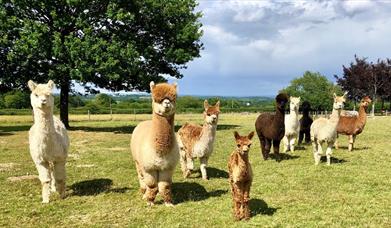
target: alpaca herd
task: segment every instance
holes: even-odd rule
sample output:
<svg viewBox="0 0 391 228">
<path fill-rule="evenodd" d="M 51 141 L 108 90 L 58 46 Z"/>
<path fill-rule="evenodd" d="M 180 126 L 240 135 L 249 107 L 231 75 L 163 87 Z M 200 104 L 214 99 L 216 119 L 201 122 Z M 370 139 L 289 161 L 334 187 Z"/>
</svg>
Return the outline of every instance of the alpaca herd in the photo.
<svg viewBox="0 0 391 228">
<path fill-rule="evenodd" d="M 130 148 L 137 172 L 142 198 L 146 200 L 148 205 L 153 205 L 158 192 L 167 206 L 173 206 L 172 187 L 172 181 L 176 166 L 179 160 L 184 178 L 188 178 L 194 169 L 194 159 L 198 158 L 200 162 L 200 170 L 203 179 L 208 180 L 207 168 L 208 162 L 212 154 L 220 111 L 220 101 L 211 106 L 206 99 L 204 103 L 204 122 L 202 126 L 186 122 L 175 134 L 175 124 L 174 119 L 176 110 L 177 90 L 177 84 L 158 83 L 150 82 L 152 106 L 152 119 L 141 122 L 135 127 L 131 136 Z M 349 135 L 349 151 L 353 150 L 353 146 L 356 136 L 362 132 L 366 123 L 366 110 L 371 101 L 370 97 L 364 97 L 361 102 L 358 116 L 341 116 L 347 94 L 340 96 L 334 94 L 333 111 L 329 118 L 318 118 L 313 121 L 309 113 L 310 105 L 306 100 L 302 104 L 303 117 L 299 120 L 300 97 L 289 97 L 283 93 L 279 93 L 275 99 L 275 113 L 264 113 L 258 116 L 255 122 L 255 129 L 260 142 L 262 158 L 266 161 L 269 157 L 272 144 L 275 159 L 280 162 L 279 144 L 283 139 L 284 147 L 284 152 L 294 152 L 297 139 L 299 144 L 312 141 L 315 164 L 319 165 L 322 152 L 322 144 L 327 144 L 326 155 L 328 166 L 331 162 L 332 146 L 338 147 L 336 139 L 339 134 Z M 48 203 L 50 198 L 50 192 L 57 191 L 61 198 L 65 197 L 65 184 L 66 176 L 65 167 L 69 145 L 69 141 L 66 129 L 60 120 L 53 116 L 54 100 L 51 92 L 55 84 L 51 80 L 46 84 L 39 84 L 29 81 L 28 85 L 31 91 L 31 104 L 33 108 L 34 123 L 29 132 L 30 153 L 38 172 L 42 187 L 42 203 Z M 250 188 L 254 177 L 249 159 L 249 152 L 254 132 L 242 137 L 236 130 L 234 134 L 236 147 L 229 157 L 228 162 L 229 183 L 231 188 L 234 216 L 235 220 L 249 219 L 251 214 L 249 206 L 250 196 Z M 289 100 L 289 114 L 285 115 L 285 107 Z"/>
</svg>

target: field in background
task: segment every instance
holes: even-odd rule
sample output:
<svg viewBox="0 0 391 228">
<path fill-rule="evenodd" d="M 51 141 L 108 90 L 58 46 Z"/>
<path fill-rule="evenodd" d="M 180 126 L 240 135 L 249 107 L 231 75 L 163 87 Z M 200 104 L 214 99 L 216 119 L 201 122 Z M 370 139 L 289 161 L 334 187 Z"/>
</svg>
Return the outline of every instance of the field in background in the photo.
<svg viewBox="0 0 391 228">
<path fill-rule="evenodd" d="M 318 167 L 314 166 L 312 153 L 310 145 L 299 148 L 298 152 L 284 154 L 282 161 L 278 163 L 274 160 L 263 161 L 260 156 L 259 141 L 255 138 L 250 154 L 254 175 L 250 204 L 253 217 L 247 222 L 235 223 L 232 218 L 231 198 L 227 176 L 227 160 L 235 145 L 232 131 L 236 130 L 243 134 L 253 131 L 256 114 L 222 114 L 220 117 L 214 153 L 211 158 L 208 170 L 210 181 L 204 181 L 199 178 L 199 173 L 194 173 L 188 181 L 183 179 L 178 166 L 174 176 L 173 188 L 175 208 L 168 208 L 163 205 L 160 196 L 157 200 L 158 204 L 149 208 L 139 194 L 135 168 L 130 155 L 129 143 L 132 130 L 139 121 L 149 119 L 151 115 L 113 115 L 112 121 L 110 115 L 94 115 L 89 122 L 87 116 L 70 115 L 72 129 L 68 132 L 72 141 L 67 167 L 67 198 L 60 201 L 55 194 L 50 205 L 42 205 L 40 196 L 41 188 L 38 179 L 30 179 L 20 180 L 20 176 L 33 175 L 37 173 L 29 154 L 27 133 L 32 123 L 32 116 L 0 116 L 0 226 L 24 227 L 29 226 L 115 226 L 172 227 L 234 227 L 238 225 L 245 226 L 274 227 L 278 226 L 305 227 L 323 226 L 344 227 L 391 227 L 391 151 L 388 143 L 391 126 L 391 117 L 381 117 L 369 118 L 365 130 L 357 139 L 355 152 L 347 152 L 347 137 L 340 137 L 341 148 L 333 153 L 333 163 L 329 168 L 323 161 Z M 188 121 L 202 123 L 202 114 L 181 114 L 176 117 L 177 127 Z"/>
</svg>

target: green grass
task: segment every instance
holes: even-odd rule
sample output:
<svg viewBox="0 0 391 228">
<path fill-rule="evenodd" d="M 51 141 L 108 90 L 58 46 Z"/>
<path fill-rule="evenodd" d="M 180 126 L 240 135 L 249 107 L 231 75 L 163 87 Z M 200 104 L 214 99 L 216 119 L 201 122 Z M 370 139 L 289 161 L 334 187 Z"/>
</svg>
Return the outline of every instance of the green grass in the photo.
<svg viewBox="0 0 391 228">
<path fill-rule="evenodd" d="M 256 138 L 249 154 L 254 173 L 254 179 L 251 192 L 251 202 L 252 218 L 246 222 L 234 222 L 232 215 L 231 195 L 227 178 L 227 159 L 235 146 L 233 134 L 234 129 L 245 135 L 253 129 L 256 115 L 222 114 L 220 118 L 214 152 L 211 158 L 208 171 L 211 178 L 208 182 L 201 179 L 197 173 L 187 180 L 183 179 L 178 165 L 174 177 L 173 187 L 175 207 L 169 208 L 164 206 L 160 197 L 157 198 L 157 205 L 149 208 L 139 194 L 136 173 L 129 147 L 130 135 L 132 130 L 139 121 L 148 119 L 150 115 L 115 115 L 111 122 L 108 115 L 93 116 L 90 122 L 87 116 L 70 116 L 72 128 L 69 132 L 71 140 L 70 156 L 67 165 L 67 198 L 61 201 L 57 195 L 53 195 L 51 204 L 45 205 L 41 204 L 41 188 L 38 179 L 9 182 L 7 178 L 37 173 L 29 154 L 27 132 L 32 123 L 32 116 L 0 116 L 0 226 L 26 227 L 79 226 L 179 227 L 254 227 L 391 227 L 391 153 L 388 147 L 391 124 L 391 117 L 380 117 L 370 118 L 364 131 L 357 139 L 355 152 L 347 152 L 347 137 L 340 137 L 341 150 L 334 150 L 333 159 L 334 163 L 328 167 L 323 161 L 317 168 L 314 164 L 311 147 L 306 146 L 292 154 L 288 153 L 280 163 L 273 160 L 263 161 L 260 155 L 259 142 Z M 188 121 L 202 123 L 202 114 L 177 115 L 176 121 L 178 126 Z"/>
</svg>

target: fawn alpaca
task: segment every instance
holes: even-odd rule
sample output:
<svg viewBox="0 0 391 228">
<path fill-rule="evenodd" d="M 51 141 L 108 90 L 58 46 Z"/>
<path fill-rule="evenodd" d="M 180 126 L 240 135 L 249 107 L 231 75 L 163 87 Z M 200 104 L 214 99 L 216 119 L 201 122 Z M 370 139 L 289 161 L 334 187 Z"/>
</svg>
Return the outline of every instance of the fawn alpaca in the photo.
<svg viewBox="0 0 391 228">
<path fill-rule="evenodd" d="M 299 139 L 298 144 L 301 144 L 304 139 L 306 144 L 311 142 L 310 132 L 310 128 L 313 122 L 313 120 L 310 114 L 311 107 L 309 102 L 308 101 L 304 101 L 302 104 L 302 109 L 303 115 L 301 119 L 300 120 L 300 126 Z"/>
<path fill-rule="evenodd" d="M 336 139 L 337 135 L 337 127 L 339 120 L 341 111 L 344 107 L 344 103 L 346 100 L 346 96 L 347 92 L 345 92 L 343 96 L 337 96 L 334 92 L 334 97 L 333 110 L 331 115 L 329 119 L 323 118 L 319 118 L 315 120 L 311 126 L 311 138 L 313 146 L 313 150 L 315 162 L 315 165 L 318 165 L 320 161 L 321 155 L 323 153 L 322 149 L 322 145 L 324 142 L 327 143 L 327 148 L 326 152 L 327 160 L 327 165 L 330 165 L 331 161 L 332 147 Z"/>
<path fill-rule="evenodd" d="M 340 134 L 348 135 L 349 137 L 349 143 L 348 150 L 352 152 L 356 136 L 362 132 L 366 124 L 366 122 L 367 116 L 366 111 L 368 107 L 371 102 L 371 99 L 367 96 L 362 99 L 360 103 L 360 107 L 358 112 L 358 116 L 341 116 L 337 127 L 337 133 Z M 336 140 L 335 145 L 336 149 L 338 149 L 338 144 Z"/>
<path fill-rule="evenodd" d="M 248 155 L 252 143 L 251 139 L 254 137 L 254 132 L 252 132 L 247 136 L 240 136 L 235 130 L 234 134 L 237 147 L 230 156 L 228 164 L 229 176 L 229 183 L 230 183 L 233 201 L 234 212 L 234 216 L 236 220 L 246 219 L 250 219 L 250 210 L 249 206 L 250 194 L 250 188 L 252 183 L 253 177 L 251 166 Z"/>
<path fill-rule="evenodd" d="M 220 104 L 219 100 L 214 106 L 209 106 L 207 99 L 204 102 L 204 122 L 203 126 L 192 124 L 187 123 L 179 129 L 178 134 L 178 142 L 180 150 L 180 161 L 183 175 L 186 179 L 190 174 L 194 167 L 193 162 L 194 158 L 199 158 L 201 163 L 200 168 L 203 179 L 208 179 L 206 168 L 209 158 L 213 151 L 213 145 L 215 137 L 217 126 L 218 118 L 220 111 Z"/>
<path fill-rule="evenodd" d="M 276 114 L 267 113 L 263 113 L 260 115 L 258 117 L 255 124 L 256 131 L 260 141 L 261 146 L 261 150 L 264 160 L 267 160 L 269 156 L 271 145 L 273 142 L 274 153 L 278 161 L 279 159 L 279 144 L 285 133 L 284 119 L 285 111 L 285 106 L 288 100 L 287 94 L 282 93 L 277 95 L 275 99 L 276 101 Z"/>
<path fill-rule="evenodd" d="M 69 140 L 66 129 L 62 122 L 57 118 L 53 116 L 54 99 L 52 95 L 52 90 L 54 87 L 54 83 L 51 79 L 47 84 L 37 84 L 30 80 L 28 83 L 31 93 L 30 97 L 34 115 L 34 123 L 29 132 L 29 141 L 30 153 L 37 169 L 42 186 L 42 203 L 49 203 L 50 192 L 58 192 L 61 198 L 65 197 L 65 186 L 66 175 L 65 166 L 68 153 L 69 144 Z"/>
<path fill-rule="evenodd" d="M 166 206 L 172 206 L 172 195 L 171 191 L 172 177 L 175 167 L 179 159 L 179 151 L 174 130 L 174 122 L 177 88 L 176 84 L 172 85 L 165 83 L 155 85 L 152 81 L 150 84 L 152 99 L 152 110 L 153 108 L 152 120 L 144 121 L 137 125 L 133 132 L 131 140 L 131 148 L 132 154 L 136 167 L 140 185 L 140 189 L 149 205 L 153 205 L 157 193 L 161 194 Z"/>
<path fill-rule="evenodd" d="M 299 134 L 300 126 L 299 118 L 298 117 L 299 115 L 298 110 L 299 112 L 300 97 L 291 97 L 289 98 L 290 102 L 290 114 L 285 116 L 285 135 L 283 139 L 284 145 L 284 152 L 287 152 L 289 149 L 291 152 L 295 152 L 294 151 L 295 142 Z"/>
</svg>

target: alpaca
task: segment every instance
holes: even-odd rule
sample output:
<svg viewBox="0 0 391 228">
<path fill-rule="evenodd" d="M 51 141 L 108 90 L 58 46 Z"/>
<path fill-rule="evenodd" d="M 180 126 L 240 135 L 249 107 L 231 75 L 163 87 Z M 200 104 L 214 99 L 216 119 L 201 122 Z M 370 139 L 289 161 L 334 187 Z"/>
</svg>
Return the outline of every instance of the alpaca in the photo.
<svg viewBox="0 0 391 228">
<path fill-rule="evenodd" d="M 215 137 L 217 126 L 218 118 L 220 111 L 220 104 L 219 100 L 214 106 L 209 106 L 207 99 L 204 102 L 204 122 L 203 126 L 196 125 L 187 123 L 179 129 L 177 138 L 180 150 L 180 161 L 183 175 L 186 179 L 190 174 L 194 167 L 193 162 L 194 158 L 199 158 L 201 163 L 200 168 L 203 179 L 208 179 L 206 168 L 209 158 L 213 151 L 213 145 Z"/>
<path fill-rule="evenodd" d="M 352 152 L 356 136 L 362 132 L 365 126 L 367 116 L 366 111 L 368 107 L 371 102 L 371 99 L 367 96 L 362 99 L 360 103 L 360 107 L 358 112 L 358 116 L 341 116 L 337 127 L 337 133 L 340 134 L 348 135 L 349 137 L 349 143 L 348 150 Z M 338 144 L 336 140 L 335 145 L 336 149 L 338 149 Z"/>
<path fill-rule="evenodd" d="M 247 136 L 240 136 L 235 130 L 234 134 L 237 147 L 230 156 L 228 164 L 229 176 L 229 183 L 230 183 L 233 201 L 234 212 L 234 216 L 236 220 L 246 219 L 250 219 L 250 210 L 249 205 L 250 195 L 250 188 L 252 183 L 253 177 L 252 169 L 250 164 L 248 155 L 252 141 L 250 140 L 254 137 L 254 132 L 252 132 Z"/>
<path fill-rule="evenodd" d="M 170 85 L 166 83 L 156 84 L 151 81 L 150 86 L 152 98 L 152 120 L 144 121 L 138 124 L 132 133 L 131 142 L 131 148 L 132 156 L 135 162 L 137 172 L 140 185 L 140 190 L 143 194 L 143 198 L 147 200 L 147 204 L 152 206 L 158 192 L 162 197 L 166 206 L 173 206 L 171 188 L 173 172 L 179 159 L 179 150 L 174 131 L 174 122 L 177 88 L 176 84 Z"/>
<path fill-rule="evenodd" d="M 295 152 L 294 151 L 295 142 L 299 134 L 300 123 L 299 120 L 298 115 L 299 117 L 298 108 L 299 110 L 300 97 L 291 97 L 289 98 L 290 102 L 290 114 L 285 116 L 285 135 L 283 139 L 284 145 L 284 152 L 287 152 L 289 149 L 291 152 Z"/>
<path fill-rule="evenodd" d="M 300 120 L 300 125 L 299 140 L 298 144 L 300 145 L 302 142 L 304 138 L 306 144 L 311 142 L 310 132 L 310 128 L 313 122 L 313 120 L 309 113 L 311 109 L 310 103 L 308 101 L 304 101 L 302 105 L 302 109 L 303 115 L 301 119 Z"/>
<path fill-rule="evenodd" d="M 273 142 L 274 153 L 278 161 L 279 159 L 279 144 L 285 133 L 284 119 L 285 111 L 285 106 L 288 100 L 287 94 L 282 93 L 277 95 L 275 99 L 276 101 L 276 113 L 274 114 L 268 113 L 264 113 L 258 116 L 255 125 L 256 131 L 260 141 L 261 146 L 261 150 L 264 160 L 267 160 L 269 156 L 271 145 Z"/>
<path fill-rule="evenodd" d="M 50 193 L 57 191 L 60 195 L 61 198 L 65 198 L 65 188 L 66 174 L 65 165 L 68 154 L 69 140 L 65 126 L 59 119 L 53 116 L 54 99 L 52 95 L 52 90 L 55 86 L 53 81 L 51 80 L 46 84 L 37 84 L 30 80 L 28 83 L 31 93 L 30 97 L 34 115 L 34 123 L 29 132 L 29 141 L 30 153 L 39 174 L 39 179 L 42 185 L 42 203 L 49 203 Z"/>
<path fill-rule="evenodd" d="M 337 96 L 334 92 L 334 98 L 333 109 L 332 113 L 328 119 L 322 117 L 315 120 L 311 126 L 310 131 L 311 129 L 311 141 L 312 139 L 314 157 L 315 161 L 315 165 L 319 165 L 320 160 L 322 152 L 323 154 L 322 147 L 323 142 L 327 143 L 328 146 L 326 151 L 327 161 L 327 165 L 330 165 L 331 161 L 332 147 L 336 139 L 337 135 L 337 127 L 340 117 L 340 113 L 344 106 L 344 102 L 346 101 L 346 96 L 347 92 L 345 92 L 343 96 Z"/>
</svg>

